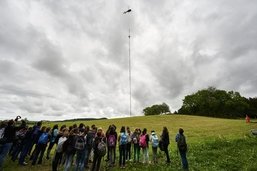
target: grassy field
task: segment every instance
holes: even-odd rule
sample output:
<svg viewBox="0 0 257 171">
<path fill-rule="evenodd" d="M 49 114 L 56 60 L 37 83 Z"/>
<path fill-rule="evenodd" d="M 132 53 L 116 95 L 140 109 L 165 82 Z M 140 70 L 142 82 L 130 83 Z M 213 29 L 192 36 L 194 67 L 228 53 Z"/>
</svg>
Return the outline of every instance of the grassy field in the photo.
<svg viewBox="0 0 257 171">
<path fill-rule="evenodd" d="M 152 164 L 145 165 L 141 164 L 127 163 L 126 170 L 181 170 L 181 165 L 179 156 L 177 153 L 176 145 L 174 141 L 175 136 L 179 128 L 182 127 L 185 131 L 185 133 L 189 147 L 188 155 L 188 159 L 190 170 L 257 170 L 257 164 L 256 160 L 257 156 L 257 137 L 255 137 L 250 134 L 250 130 L 257 128 L 257 123 L 253 122 L 246 124 L 244 120 L 224 119 L 183 115 L 165 115 L 161 116 L 150 116 L 125 118 L 105 120 L 87 121 L 82 123 L 87 125 L 91 125 L 93 124 L 106 130 L 110 124 L 115 124 L 119 130 L 121 126 L 130 126 L 132 130 L 135 128 L 147 128 L 149 134 L 150 130 L 155 130 L 159 136 L 164 125 L 169 129 L 171 143 L 169 147 L 172 163 L 166 166 L 163 152 L 159 152 L 159 164 L 154 165 Z M 4 169 L 7 171 L 17 170 L 32 171 L 51 171 L 51 161 L 43 160 L 43 164 L 34 166 L 29 165 L 24 167 L 17 166 L 17 162 L 13 162 L 8 159 L 6 162 Z M 75 122 L 62 122 L 58 125 L 66 124 L 67 126 L 75 124 Z M 57 123 L 51 122 L 42 124 L 47 126 L 51 126 Z M 102 162 L 102 170 L 105 170 L 105 162 Z M 116 167 L 110 170 L 120 170 Z M 81 121 L 75 121 L 78 125 Z M 150 160 L 151 158 L 151 150 L 150 152 Z"/>
</svg>

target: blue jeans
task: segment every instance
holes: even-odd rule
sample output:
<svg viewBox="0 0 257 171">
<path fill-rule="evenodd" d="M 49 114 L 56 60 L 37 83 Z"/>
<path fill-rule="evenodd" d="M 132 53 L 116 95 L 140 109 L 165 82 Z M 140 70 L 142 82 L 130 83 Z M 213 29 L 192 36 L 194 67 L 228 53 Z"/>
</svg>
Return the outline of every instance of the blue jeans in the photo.
<svg viewBox="0 0 257 171">
<path fill-rule="evenodd" d="M 88 167 L 89 156 L 91 152 L 92 148 L 87 148 L 86 146 L 85 157 L 85 165 L 83 166 Z"/>
<path fill-rule="evenodd" d="M 115 164 L 115 155 L 116 147 L 115 146 L 113 147 L 109 147 L 109 165 L 111 165 Z"/>
<path fill-rule="evenodd" d="M 66 154 L 65 162 L 64 167 L 64 171 L 69 171 L 71 166 L 74 154 Z"/>
<path fill-rule="evenodd" d="M 4 143 L 6 144 L 2 144 L 0 147 L 0 171 L 2 169 L 4 161 L 8 153 L 11 148 L 13 143 Z"/>
<path fill-rule="evenodd" d="M 143 158 L 143 163 L 149 163 L 149 158 L 148 147 L 144 147 L 146 148 L 142 148 Z"/>
<path fill-rule="evenodd" d="M 86 155 L 87 148 L 82 149 L 84 150 L 78 151 L 77 150 L 76 166 L 75 171 L 83 171 L 84 169 L 84 167 Z"/>
<path fill-rule="evenodd" d="M 21 166 L 24 162 L 26 157 L 29 152 L 30 148 L 32 144 L 32 142 L 30 141 L 26 141 L 24 144 L 23 148 L 22 148 L 19 160 L 19 163 Z"/>
<path fill-rule="evenodd" d="M 140 153 L 140 149 L 139 144 L 134 144 L 134 162 L 139 162 Z"/>
<path fill-rule="evenodd" d="M 126 151 L 126 144 L 124 145 L 119 145 L 119 154 L 120 152 L 119 161 L 119 165 L 121 166 L 125 166 L 125 162 L 126 158 L 125 160 L 126 155 L 125 157 Z"/>
<path fill-rule="evenodd" d="M 153 161 L 155 163 L 157 163 L 157 151 L 158 147 L 152 147 Z"/>
<path fill-rule="evenodd" d="M 179 150 L 180 156 L 181 156 L 183 169 L 188 169 L 188 163 L 186 155 L 186 153 L 184 150 L 183 152 Z"/>
</svg>

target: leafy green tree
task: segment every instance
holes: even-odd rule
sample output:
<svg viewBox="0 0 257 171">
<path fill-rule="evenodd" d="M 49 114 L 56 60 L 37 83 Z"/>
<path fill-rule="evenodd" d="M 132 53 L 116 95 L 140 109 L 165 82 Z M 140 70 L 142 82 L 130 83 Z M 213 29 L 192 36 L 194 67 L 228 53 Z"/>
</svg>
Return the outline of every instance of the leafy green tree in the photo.
<svg viewBox="0 0 257 171">
<path fill-rule="evenodd" d="M 151 115 L 157 115 L 166 113 L 170 112 L 169 106 L 165 103 L 163 103 L 159 105 L 158 104 L 154 105 L 150 106 L 152 107 L 147 107 L 144 109 L 143 110 L 144 115 L 146 116 Z"/>
<path fill-rule="evenodd" d="M 231 91 L 227 92 L 223 90 L 219 90 L 213 87 L 209 87 L 208 89 L 199 90 L 199 91 L 191 95 L 188 95 L 184 98 L 182 107 L 179 109 L 178 113 L 181 113 L 195 115 L 195 114 L 200 115 L 206 116 L 221 117 L 244 117 L 245 115 L 249 110 L 249 103 L 247 98 L 241 96 L 240 93 Z"/>
</svg>

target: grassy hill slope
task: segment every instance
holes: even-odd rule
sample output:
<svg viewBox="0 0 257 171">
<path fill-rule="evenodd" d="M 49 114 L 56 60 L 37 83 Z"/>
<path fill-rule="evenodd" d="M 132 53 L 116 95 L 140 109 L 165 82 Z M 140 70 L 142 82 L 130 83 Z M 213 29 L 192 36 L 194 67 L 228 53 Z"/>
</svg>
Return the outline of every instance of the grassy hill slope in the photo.
<svg viewBox="0 0 257 171">
<path fill-rule="evenodd" d="M 102 127 L 105 131 L 111 123 L 117 125 L 117 131 L 119 131 L 121 126 L 130 126 L 132 131 L 135 128 L 147 128 L 149 134 L 150 130 L 155 130 L 160 136 L 163 126 L 167 127 L 170 133 L 170 139 L 171 143 L 170 148 L 170 153 L 172 161 L 172 165 L 164 165 L 165 162 L 163 153 L 159 152 L 159 165 L 136 165 L 130 162 L 126 170 L 177 170 L 181 168 L 180 163 L 180 159 L 177 153 L 176 145 L 174 141 L 175 136 L 179 128 L 182 127 L 185 131 L 189 147 L 188 158 L 190 170 L 257 170 L 257 164 L 254 162 L 257 157 L 257 139 L 249 134 L 250 129 L 257 128 L 257 123 L 246 124 L 244 120 L 222 119 L 196 116 L 178 115 L 163 115 L 161 116 L 148 116 L 125 118 L 103 120 L 83 121 L 84 124 L 89 125 L 95 124 L 98 127 Z M 51 170 L 51 161 L 44 160 L 42 166 L 31 166 L 29 165 L 21 168 L 11 161 L 6 162 L 5 170 Z M 58 125 L 66 124 L 68 126 L 78 123 L 79 125 L 80 121 L 73 122 L 62 122 Z M 57 122 L 50 122 L 48 123 L 44 123 L 43 125 L 51 126 Z M 120 170 L 117 168 L 111 170 Z M 151 157 L 151 150 L 150 152 L 150 159 Z"/>
</svg>

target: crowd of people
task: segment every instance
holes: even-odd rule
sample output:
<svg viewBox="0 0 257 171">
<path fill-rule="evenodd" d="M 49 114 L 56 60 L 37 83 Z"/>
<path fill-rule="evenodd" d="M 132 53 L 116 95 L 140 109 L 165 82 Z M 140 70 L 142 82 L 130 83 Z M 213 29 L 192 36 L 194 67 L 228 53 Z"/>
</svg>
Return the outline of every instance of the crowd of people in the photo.
<svg viewBox="0 0 257 171">
<path fill-rule="evenodd" d="M 19 126 L 16 122 L 21 118 L 18 115 L 14 120 L 2 121 L 0 125 L 0 171 L 2 171 L 4 161 L 9 156 L 14 163 L 17 159 L 20 166 L 26 166 L 29 162 L 31 165 L 42 164 L 44 155 L 46 155 L 46 160 L 50 160 L 52 148 L 55 146 L 54 156 L 52 158 L 52 170 L 55 171 L 62 168 L 66 171 L 70 171 L 73 164 L 75 167 L 75 171 L 81 171 L 86 169 L 94 171 L 99 171 L 100 169 L 102 159 L 104 158 L 109 167 L 119 166 L 121 169 L 125 168 L 128 161 L 132 161 L 136 163 L 141 162 L 146 164 L 150 163 L 149 154 L 149 148 L 152 148 L 152 156 L 151 163 L 155 164 L 158 163 L 158 157 L 157 153 L 158 149 L 164 152 L 166 157 L 166 163 L 170 164 L 169 147 L 170 141 L 168 128 L 164 126 L 160 138 L 153 129 L 149 134 L 146 128 L 142 130 L 138 128 L 132 131 L 131 131 L 129 127 L 122 126 L 120 130 L 118 131 L 115 125 L 110 125 L 108 129 L 105 132 L 101 127 L 97 128 L 95 125 L 87 126 L 82 123 L 78 126 L 75 124 L 72 126 L 61 125 L 60 129 L 58 125 L 54 125 L 53 128 L 42 126 L 42 122 L 37 122 L 34 126 L 29 127 L 24 120 L 19 121 Z M 187 146 L 186 139 L 184 135 L 184 131 L 181 127 L 175 138 L 182 162 L 183 169 L 188 170 L 188 164 L 186 155 L 187 151 Z M 119 151 L 118 164 L 116 164 L 116 152 L 117 146 Z"/>
</svg>

